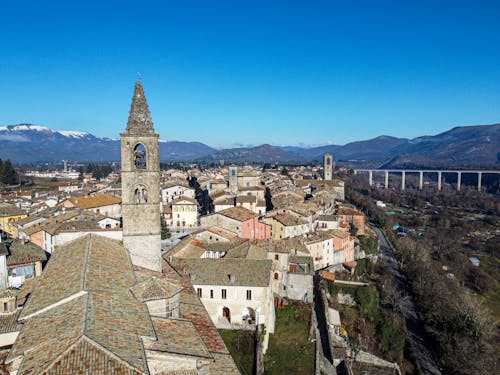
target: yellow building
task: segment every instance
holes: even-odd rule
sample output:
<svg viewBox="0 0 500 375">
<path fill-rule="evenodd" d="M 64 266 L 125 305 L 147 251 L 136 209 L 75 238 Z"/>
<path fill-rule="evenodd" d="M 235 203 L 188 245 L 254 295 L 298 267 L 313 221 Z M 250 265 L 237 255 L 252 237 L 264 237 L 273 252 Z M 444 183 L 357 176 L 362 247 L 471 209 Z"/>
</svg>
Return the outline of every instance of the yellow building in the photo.
<svg viewBox="0 0 500 375">
<path fill-rule="evenodd" d="M 6 203 L 0 203 L 0 230 L 1 230 L 7 233 L 13 238 L 16 230 L 15 225 L 16 222 L 27 217 L 27 215 L 25 212 L 14 205 Z"/>
</svg>

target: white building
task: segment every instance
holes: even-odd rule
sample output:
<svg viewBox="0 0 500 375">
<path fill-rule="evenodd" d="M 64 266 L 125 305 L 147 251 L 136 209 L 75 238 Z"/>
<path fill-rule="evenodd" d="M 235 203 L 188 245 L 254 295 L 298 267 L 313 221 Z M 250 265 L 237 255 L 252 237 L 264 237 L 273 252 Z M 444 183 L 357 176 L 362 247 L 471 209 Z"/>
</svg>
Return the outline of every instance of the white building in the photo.
<svg viewBox="0 0 500 375">
<path fill-rule="evenodd" d="M 266 336 L 264 346 L 267 347 L 268 334 L 274 332 L 275 322 L 275 315 L 271 285 L 271 271 L 272 261 L 268 260 L 233 259 L 186 259 L 172 258 L 172 264 L 177 271 L 190 277 L 192 284 L 216 327 L 228 329 L 242 329 L 261 324 L 265 324 L 266 330 Z"/>
<path fill-rule="evenodd" d="M 193 199 L 195 199 L 195 191 L 193 188 L 189 187 L 179 184 L 173 184 L 168 186 L 161 189 L 162 204 L 166 206 L 175 199 L 176 199 L 182 196 Z"/>
<path fill-rule="evenodd" d="M 171 215 L 167 223 L 172 227 L 177 228 L 192 228 L 198 226 L 198 204 L 196 200 L 188 197 L 181 197 L 174 199 L 171 203 Z"/>
</svg>

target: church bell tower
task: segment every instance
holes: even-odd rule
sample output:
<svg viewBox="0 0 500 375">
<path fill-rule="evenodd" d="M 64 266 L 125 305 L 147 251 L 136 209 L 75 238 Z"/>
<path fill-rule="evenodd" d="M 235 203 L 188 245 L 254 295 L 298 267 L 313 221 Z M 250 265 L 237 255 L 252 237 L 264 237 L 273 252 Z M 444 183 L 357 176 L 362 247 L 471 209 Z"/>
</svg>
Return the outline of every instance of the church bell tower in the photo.
<svg viewBox="0 0 500 375">
<path fill-rule="evenodd" d="M 125 132 L 120 134 L 121 138 L 121 163 L 122 197 L 123 245 L 129 252 L 134 265 L 161 272 L 161 236 L 160 213 L 160 174 L 158 140 L 159 135 L 155 132 L 141 82 L 136 83 L 127 125 Z"/>
</svg>

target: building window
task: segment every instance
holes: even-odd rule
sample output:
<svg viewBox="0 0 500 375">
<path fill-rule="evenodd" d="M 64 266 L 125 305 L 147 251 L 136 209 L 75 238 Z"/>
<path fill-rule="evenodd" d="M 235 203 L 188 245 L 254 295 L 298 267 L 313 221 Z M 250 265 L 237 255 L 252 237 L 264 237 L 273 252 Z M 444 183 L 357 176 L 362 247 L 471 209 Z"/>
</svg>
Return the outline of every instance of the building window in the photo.
<svg viewBox="0 0 500 375">
<path fill-rule="evenodd" d="M 202 288 L 197 288 L 197 293 L 199 298 L 202 298 Z"/>
<path fill-rule="evenodd" d="M 279 255 L 277 254 L 275 254 L 274 258 L 275 260 L 279 260 Z"/>
<path fill-rule="evenodd" d="M 8 312 L 8 304 L 9 303 L 5 302 L 3 304 L 3 310 L 4 312 Z"/>
<path fill-rule="evenodd" d="M 210 298 L 213 299 L 213 290 L 210 290 Z"/>
<path fill-rule="evenodd" d="M 246 298 L 247 300 L 251 300 L 252 298 L 251 294 L 251 290 L 247 290 L 246 293 Z"/>
<path fill-rule="evenodd" d="M 222 289 L 221 293 L 222 297 L 222 299 L 226 299 L 227 298 L 227 294 L 226 289 Z"/>
<path fill-rule="evenodd" d="M 278 280 L 279 276 L 278 273 L 274 273 L 274 280 Z"/>
</svg>

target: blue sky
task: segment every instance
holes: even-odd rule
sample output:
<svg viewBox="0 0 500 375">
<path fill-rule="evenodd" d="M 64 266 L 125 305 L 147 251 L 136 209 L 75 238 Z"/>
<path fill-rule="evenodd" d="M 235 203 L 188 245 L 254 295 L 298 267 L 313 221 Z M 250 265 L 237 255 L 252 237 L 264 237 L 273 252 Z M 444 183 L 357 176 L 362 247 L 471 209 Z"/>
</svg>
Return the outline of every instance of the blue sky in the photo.
<svg viewBox="0 0 500 375">
<path fill-rule="evenodd" d="M 496 1 L 234 1 L 186 1 L 83 1 L 10 1 L 2 3 L 0 19 L 0 125 L 34 123 L 60 130 L 84 130 L 99 136 L 116 137 L 125 128 L 134 84 L 140 71 L 156 129 L 163 139 L 204 142 L 215 147 L 265 143 L 295 145 L 343 144 L 384 134 L 405 137 L 435 134 L 460 125 L 500 123 L 500 2 Z"/>
</svg>

